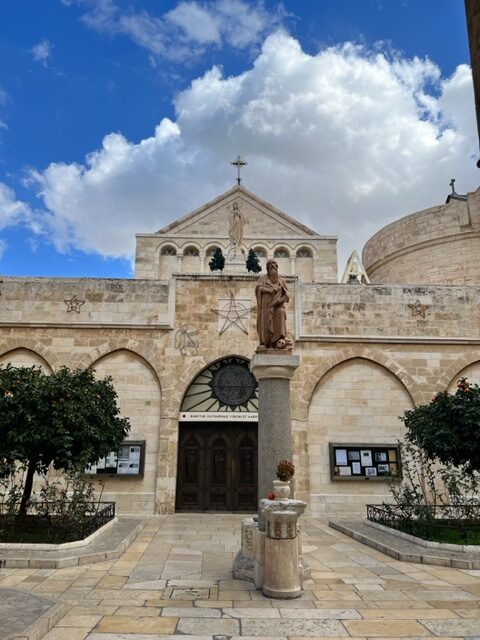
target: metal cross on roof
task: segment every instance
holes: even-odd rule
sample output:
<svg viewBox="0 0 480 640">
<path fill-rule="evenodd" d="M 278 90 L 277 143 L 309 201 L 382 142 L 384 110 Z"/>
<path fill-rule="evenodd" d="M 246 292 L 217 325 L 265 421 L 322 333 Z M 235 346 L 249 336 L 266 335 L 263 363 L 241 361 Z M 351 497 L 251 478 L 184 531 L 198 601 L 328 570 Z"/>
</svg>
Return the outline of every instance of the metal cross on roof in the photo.
<svg viewBox="0 0 480 640">
<path fill-rule="evenodd" d="M 240 155 L 237 155 L 237 156 L 236 160 L 231 162 L 231 166 L 232 165 L 237 167 L 237 184 L 240 185 L 242 181 L 240 172 L 242 167 L 247 165 L 248 163 L 244 160 L 242 159 Z"/>
</svg>

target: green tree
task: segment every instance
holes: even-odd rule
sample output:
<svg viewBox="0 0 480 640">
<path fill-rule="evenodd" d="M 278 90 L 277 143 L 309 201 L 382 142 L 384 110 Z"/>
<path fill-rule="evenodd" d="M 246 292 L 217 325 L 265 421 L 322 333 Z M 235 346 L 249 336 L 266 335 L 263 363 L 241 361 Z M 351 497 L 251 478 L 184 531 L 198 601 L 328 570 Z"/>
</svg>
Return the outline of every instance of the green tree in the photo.
<svg viewBox="0 0 480 640">
<path fill-rule="evenodd" d="M 456 393 L 439 392 L 429 404 L 419 406 L 411 410 L 407 410 L 402 418 L 407 430 L 406 439 L 421 448 L 432 459 L 438 458 L 444 464 L 452 464 L 457 467 L 464 465 L 471 471 L 480 471 L 480 386 L 470 384 L 463 378 L 458 381 Z"/>
<path fill-rule="evenodd" d="M 247 260 L 246 261 L 246 265 L 247 271 L 257 273 L 261 271 L 261 266 L 258 258 L 254 250 L 251 247 L 248 252 Z"/>
<path fill-rule="evenodd" d="M 69 471 L 82 469 L 88 464 L 94 462 L 116 448 L 128 433 L 130 426 L 128 418 L 120 417 L 116 393 L 110 377 L 97 381 L 92 370 L 70 370 L 65 367 L 49 375 L 37 367 L 14 367 L 10 365 L 0 369 L 0 458 L 3 464 L 0 468 L 0 474 L 6 474 L 16 460 L 25 466 L 26 470 L 19 515 L 24 515 L 31 495 L 35 473 L 46 473 L 51 464 L 55 468 Z"/>
<path fill-rule="evenodd" d="M 225 264 L 225 259 L 222 251 L 220 247 L 216 247 L 214 251 L 213 255 L 209 263 L 210 270 L 213 271 L 218 270 L 223 271 Z"/>
</svg>

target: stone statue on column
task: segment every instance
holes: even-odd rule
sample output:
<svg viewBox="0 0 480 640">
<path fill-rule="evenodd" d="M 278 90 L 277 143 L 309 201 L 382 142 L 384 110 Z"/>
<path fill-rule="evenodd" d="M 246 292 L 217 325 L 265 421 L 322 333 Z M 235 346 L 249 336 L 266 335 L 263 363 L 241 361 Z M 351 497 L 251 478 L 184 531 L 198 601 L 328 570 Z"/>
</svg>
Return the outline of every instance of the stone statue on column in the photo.
<svg viewBox="0 0 480 640">
<path fill-rule="evenodd" d="M 291 348 L 291 342 L 286 337 L 286 314 L 285 307 L 289 300 L 289 295 L 286 281 L 278 273 L 278 265 L 275 260 L 269 259 L 266 264 L 267 274 L 260 278 L 255 289 L 257 304 L 257 330 L 259 341 L 258 351 L 270 349 L 280 349 Z"/>
</svg>

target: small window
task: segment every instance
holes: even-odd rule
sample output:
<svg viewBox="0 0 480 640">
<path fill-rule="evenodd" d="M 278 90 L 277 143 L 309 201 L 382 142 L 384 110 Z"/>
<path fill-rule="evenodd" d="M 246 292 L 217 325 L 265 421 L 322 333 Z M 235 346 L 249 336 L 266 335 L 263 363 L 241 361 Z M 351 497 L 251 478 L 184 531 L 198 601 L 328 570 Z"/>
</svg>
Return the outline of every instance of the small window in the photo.
<svg viewBox="0 0 480 640">
<path fill-rule="evenodd" d="M 220 248 L 216 246 L 211 246 L 213 247 L 209 247 L 206 252 L 206 256 L 209 257 L 213 256 L 216 250 Z"/>
<path fill-rule="evenodd" d="M 310 249 L 306 248 L 299 248 L 296 253 L 296 257 L 301 258 L 311 258 L 312 256 Z"/>
<path fill-rule="evenodd" d="M 266 250 L 261 247 L 257 247 L 253 249 L 257 257 L 261 258 L 265 258 L 267 257 L 267 253 Z"/>
<path fill-rule="evenodd" d="M 161 255 L 168 256 L 175 256 L 177 253 L 175 247 L 171 246 L 163 246 L 161 250 Z"/>
<path fill-rule="evenodd" d="M 283 248 L 280 248 L 275 250 L 274 255 L 275 258 L 289 258 L 289 253 L 287 249 Z"/>
<path fill-rule="evenodd" d="M 196 247 L 190 246 L 189 246 L 185 248 L 183 255 L 186 256 L 199 256 L 199 251 Z"/>
</svg>

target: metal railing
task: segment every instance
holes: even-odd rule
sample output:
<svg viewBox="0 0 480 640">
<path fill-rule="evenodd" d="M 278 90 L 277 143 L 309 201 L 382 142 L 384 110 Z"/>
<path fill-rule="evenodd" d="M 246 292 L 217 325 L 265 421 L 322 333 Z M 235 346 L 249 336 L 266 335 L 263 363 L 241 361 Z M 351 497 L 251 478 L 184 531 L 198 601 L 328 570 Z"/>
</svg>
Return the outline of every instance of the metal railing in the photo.
<svg viewBox="0 0 480 640">
<path fill-rule="evenodd" d="M 36 539 L 54 543 L 67 542 L 84 539 L 93 533 L 115 517 L 115 502 L 69 503 L 51 503 L 45 502 L 27 509 L 27 514 L 23 517 L 10 513 L 4 513 L 0 508 L 0 537 L 9 541 L 27 541 Z"/>
<path fill-rule="evenodd" d="M 437 505 L 421 505 L 403 508 L 396 505 L 367 505 L 367 520 L 428 540 L 443 542 L 451 542 L 461 544 L 480 544 L 480 502 L 470 502 L 463 504 Z"/>
</svg>

